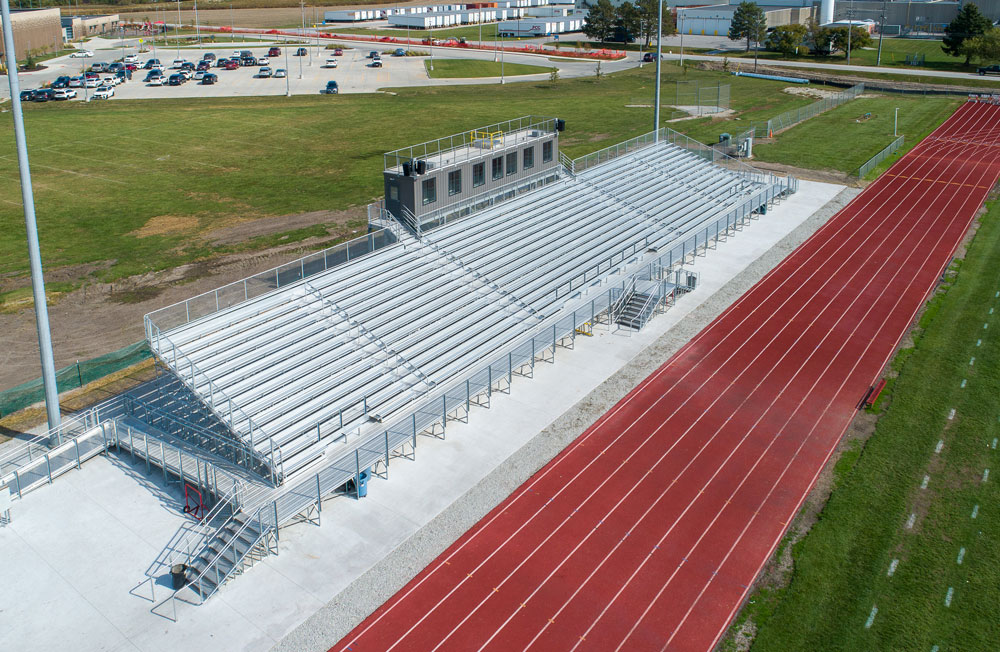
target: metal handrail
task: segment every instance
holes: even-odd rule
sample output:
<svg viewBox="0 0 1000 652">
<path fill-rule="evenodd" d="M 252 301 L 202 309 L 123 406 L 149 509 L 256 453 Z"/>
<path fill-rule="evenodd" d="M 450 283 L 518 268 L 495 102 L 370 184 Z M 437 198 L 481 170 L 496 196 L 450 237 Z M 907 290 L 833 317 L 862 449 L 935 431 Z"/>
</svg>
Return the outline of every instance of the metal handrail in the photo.
<svg viewBox="0 0 1000 652">
<path fill-rule="evenodd" d="M 203 372 L 165 335 L 153 324 L 156 331 L 154 352 L 163 360 L 167 360 L 162 349 L 161 341 L 165 341 L 170 346 L 173 362 L 173 368 L 177 376 L 196 396 L 200 396 L 197 390 L 195 375 L 201 375 L 209 384 L 207 401 L 202 398 L 202 403 L 223 423 L 228 425 L 235 435 L 242 438 L 232 419 L 234 413 L 247 422 L 249 429 L 249 447 L 255 450 L 255 432 L 261 433 L 264 437 L 270 439 L 271 449 L 266 455 L 274 484 L 279 484 L 282 474 L 280 445 L 275 449 L 274 442 L 261 427 L 254 422 L 243 410 L 228 397 L 222 389 L 215 386 L 210 377 Z M 218 411 L 214 398 L 214 394 L 219 394 L 228 405 L 228 418 Z M 185 379 L 180 367 L 177 363 L 179 356 L 190 371 L 190 385 Z"/>
</svg>

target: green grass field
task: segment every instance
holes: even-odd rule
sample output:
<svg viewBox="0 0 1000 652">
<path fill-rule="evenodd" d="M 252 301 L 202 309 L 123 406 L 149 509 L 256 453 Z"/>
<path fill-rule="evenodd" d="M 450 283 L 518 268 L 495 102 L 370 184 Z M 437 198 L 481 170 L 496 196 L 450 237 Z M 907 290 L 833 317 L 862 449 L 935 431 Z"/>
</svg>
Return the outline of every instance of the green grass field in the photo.
<svg viewBox="0 0 1000 652">
<path fill-rule="evenodd" d="M 211 246 L 202 234 L 247 219 L 364 205 L 382 194 L 382 152 L 526 114 L 558 116 L 568 120 L 561 147 L 570 156 L 579 156 L 651 130 L 652 108 L 625 108 L 639 98 L 652 98 L 653 69 L 649 67 L 604 77 L 487 85 L 395 89 L 391 94 L 124 101 L 30 105 L 25 110 L 43 258 L 48 271 L 72 265 L 90 266 L 73 273 L 108 281 L 236 250 L 257 249 L 310 237 L 330 237 L 322 226 L 253 239 L 240 245 Z M 0 130 L 0 274 L 24 275 L 27 270 L 19 185 L 10 117 L 1 119 Z M 666 83 L 676 79 L 732 82 L 732 106 L 745 118 L 760 119 L 810 101 L 781 92 L 785 84 L 668 67 L 663 73 Z M 722 131 L 738 131 L 738 124 L 701 120 L 673 123 L 672 127 L 708 141 Z M 380 128 L 368 128 L 374 115 Z"/>
<path fill-rule="evenodd" d="M 894 140 L 893 127 L 895 108 L 899 108 L 898 133 L 905 135 L 906 152 L 946 119 L 964 99 L 945 96 L 916 96 L 895 95 L 861 98 L 847 103 L 815 118 L 806 121 L 780 134 L 775 143 L 754 146 L 754 154 L 757 159 L 816 169 L 831 165 L 830 169 L 850 174 Z"/>
<path fill-rule="evenodd" d="M 736 624 L 751 616 L 759 628 L 752 649 L 757 652 L 815 650 L 993 650 L 1000 635 L 1000 623 L 994 615 L 1000 596 L 1000 483 L 983 471 L 996 469 L 1000 452 L 995 440 L 1000 434 L 1000 368 L 994 362 L 1000 354 L 1000 308 L 1000 203 L 994 201 L 963 261 L 952 264 L 953 281 L 929 303 L 914 337 L 915 347 L 901 350 L 892 366 L 899 371 L 888 400 L 881 398 L 875 409 L 884 411 L 864 449 L 850 451 L 835 466 L 836 486 L 812 530 L 793 547 L 794 571 L 787 589 L 761 591 L 754 595 Z M 870 627 L 865 627 L 874 606 L 878 609 Z M 893 560 L 899 561 L 892 575 L 888 575 Z M 916 514 L 911 528 L 906 526 L 911 514 Z M 953 589 L 950 605 L 946 604 L 949 588 Z"/>
<path fill-rule="evenodd" d="M 501 63 L 482 60 L 454 59 L 438 59 L 433 62 L 433 70 L 430 61 L 425 61 L 425 68 L 431 78 L 464 78 L 497 77 L 501 76 Z M 506 63 L 502 68 L 504 76 L 516 76 L 545 73 L 549 73 L 556 68 L 551 67 Z"/>
</svg>

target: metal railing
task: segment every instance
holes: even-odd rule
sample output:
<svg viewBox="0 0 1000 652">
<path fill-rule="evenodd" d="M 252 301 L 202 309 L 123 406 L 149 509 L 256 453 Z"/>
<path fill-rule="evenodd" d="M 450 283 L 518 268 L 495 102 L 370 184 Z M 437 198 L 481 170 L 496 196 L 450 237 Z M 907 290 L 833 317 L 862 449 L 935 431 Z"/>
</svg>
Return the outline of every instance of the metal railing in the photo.
<svg viewBox="0 0 1000 652">
<path fill-rule="evenodd" d="M 153 325 L 162 333 L 177 327 L 256 298 L 308 277 L 328 270 L 369 254 L 395 242 L 395 238 L 390 230 L 380 229 L 296 260 L 151 312 L 144 316 L 147 340 L 152 345 Z"/>
<path fill-rule="evenodd" d="M 770 137 L 775 133 L 785 129 L 856 98 L 864 92 L 866 84 L 860 83 L 845 90 L 803 107 L 787 111 L 764 122 L 751 122 L 751 127 L 754 131 L 755 136 L 759 138 Z"/>
<path fill-rule="evenodd" d="M 556 118 L 530 115 L 485 126 L 384 153 L 384 169 L 388 171 L 400 168 L 404 162 L 445 154 L 466 147 L 470 148 L 466 158 L 478 157 L 482 154 L 475 149 L 494 149 L 495 140 L 493 136 L 484 138 L 483 134 L 503 134 L 500 147 L 504 147 L 503 140 L 510 134 L 530 129 L 553 133 L 556 129 Z"/>
<path fill-rule="evenodd" d="M 855 175 L 860 179 L 863 179 L 880 164 L 904 145 L 904 136 L 902 134 L 882 150 L 859 168 Z"/>
</svg>

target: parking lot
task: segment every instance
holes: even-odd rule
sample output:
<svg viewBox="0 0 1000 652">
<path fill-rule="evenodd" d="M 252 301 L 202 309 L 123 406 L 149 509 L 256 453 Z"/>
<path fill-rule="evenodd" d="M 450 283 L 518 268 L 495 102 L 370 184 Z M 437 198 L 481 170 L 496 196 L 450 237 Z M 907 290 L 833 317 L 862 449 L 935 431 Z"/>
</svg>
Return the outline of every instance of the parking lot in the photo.
<svg viewBox="0 0 1000 652">
<path fill-rule="evenodd" d="M 192 79 L 179 86 L 150 86 L 143 81 L 148 71 L 140 69 L 134 72 L 131 80 L 115 87 L 114 99 L 146 99 L 184 97 L 218 97 L 319 94 L 329 81 L 337 81 L 340 93 L 371 93 L 387 87 L 489 83 L 491 78 L 473 79 L 430 79 L 425 68 L 426 56 L 391 56 L 396 47 L 347 42 L 338 44 L 344 50 L 336 68 L 327 68 L 324 63 L 335 51 L 325 49 L 327 42 L 319 46 L 293 44 L 288 46 L 280 42 L 219 43 L 203 47 L 158 48 L 138 53 L 139 65 L 154 57 L 167 67 L 163 74 L 168 77 L 177 70 L 170 68 L 177 57 L 195 64 L 208 52 L 227 58 L 239 51 L 250 50 L 254 57 L 263 57 L 273 45 L 281 49 L 280 56 L 270 57 L 267 65 L 273 71 L 279 68 L 287 69 L 287 77 L 257 77 L 260 66 L 241 67 L 235 70 L 212 67 L 210 71 L 218 76 L 217 84 L 206 85 Z M 36 89 L 62 75 L 77 76 L 95 62 L 109 63 L 121 59 L 123 54 L 137 54 L 138 40 L 126 41 L 126 48 L 114 47 L 119 42 L 94 39 L 89 45 L 95 56 L 88 58 L 62 57 L 48 61 L 46 70 L 19 74 L 22 89 Z M 434 49 L 434 58 L 477 59 L 493 60 L 494 54 L 488 51 L 459 50 L 439 47 Z M 557 63 L 561 76 L 569 77 L 593 74 L 595 64 L 591 62 L 566 61 Z M 545 58 L 507 53 L 504 60 L 513 63 L 553 65 Z M 367 55 L 372 50 L 380 51 L 383 63 L 381 68 L 371 67 Z M 603 64 L 604 70 L 609 72 L 635 63 L 622 61 Z M 510 78 L 516 80 L 542 79 L 548 75 L 530 75 Z M 298 47 L 305 47 L 311 56 L 293 56 Z M 82 88 L 76 88 L 78 95 L 75 101 L 83 101 L 85 94 Z M 8 95 L 6 85 L 0 85 L 0 94 Z M 87 89 L 86 97 L 92 99 L 95 89 Z M 430 50 L 425 45 L 420 51 Z"/>
</svg>

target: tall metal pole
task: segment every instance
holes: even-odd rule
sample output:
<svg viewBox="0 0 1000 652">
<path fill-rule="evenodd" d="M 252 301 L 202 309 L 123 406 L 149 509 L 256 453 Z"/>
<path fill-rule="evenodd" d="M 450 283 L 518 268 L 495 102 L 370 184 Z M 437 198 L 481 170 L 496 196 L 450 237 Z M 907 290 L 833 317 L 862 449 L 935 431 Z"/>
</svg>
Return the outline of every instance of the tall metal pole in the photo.
<svg viewBox="0 0 1000 652">
<path fill-rule="evenodd" d="M 899 108 L 897 107 L 895 108 L 894 119 L 894 137 L 898 137 L 898 114 Z"/>
<path fill-rule="evenodd" d="M 175 31 L 175 37 L 176 41 L 175 44 L 177 47 L 177 53 L 176 58 L 180 60 L 180 52 L 179 48 L 180 42 L 180 37 L 179 33 L 181 22 L 181 17 L 180 0 L 177 0 L 178 22 Z"/>
<path fill-rule="evenodd" d="M 850 7 L 848 13 L 848 33 L 847 56 L 847 60 L 846 62 L 849 66 L 851 62 L 851 57 L 853 25 L 854 8 L 853 0 L 851 0 Z"/>
<path fill-rule="evenodd" d="M 285 71 L 286 85 L 286 96 L 290 98 L 290 73 L 288 59 L 288 49 L 287 44 L 285 48 L 284 46 L 284 51 L 286 63 Z"/>
<path fill-rule="evenodd" d="M 659 0 L 658 5 L 657 28 L 656 67 L 656 80 L 655 91 L 654 114 L 654 141 L 659 142 L 660 110 L 660 90 L 661 68 L 662 46 L 662 24 L 663 0 Z"/>
<path fill-rule="evenodd" d="M 49 429 L 57 428 L 61 423 L 52 346 L 37 229 L 32 187 L 21 104 L 17 62 L 11 25 L 10 9 L 8 0 L 0 0 L 0 11 L 3 21 L 2 27 L 5 55 L 5 60 L 8 64 L 7 75 L 10 91 L 14 128 L 27 237 L 33 296 L 35 309 L 47 416 Z"/>
<path fill-rule="evenodd" d="M 886 13 L 886 0 L 883 0 L 880 18 L 879 29 L 879 41 L 878 46 L 876 66 L 880 66 L 884 29 L 884 25 Z"/>
<path fill-rule="evenodd" d="M 197 39 L 199 46 L 201 45 L 200 26 L 198 16 L 197 0 L 195 0 L 194 5 L 194 15 Z"/>
</svg>

